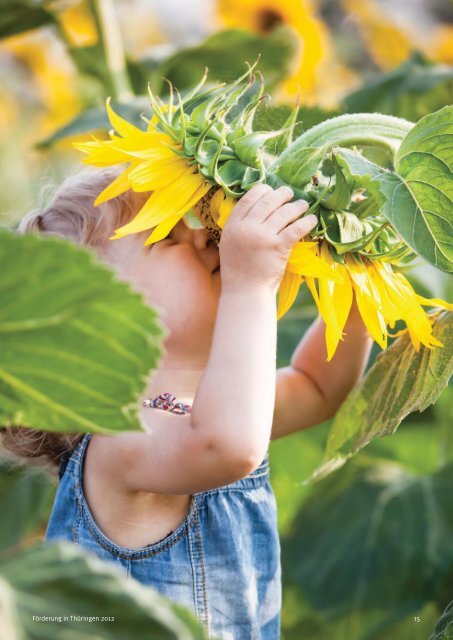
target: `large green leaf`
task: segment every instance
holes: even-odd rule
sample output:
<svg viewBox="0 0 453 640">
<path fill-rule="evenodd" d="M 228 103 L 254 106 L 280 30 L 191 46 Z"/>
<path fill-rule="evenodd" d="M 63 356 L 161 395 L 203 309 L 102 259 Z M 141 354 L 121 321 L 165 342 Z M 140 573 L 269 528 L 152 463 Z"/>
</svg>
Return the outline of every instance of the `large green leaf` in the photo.
<svg viewBox="0 0 453 640">
<path fill-rule="evenodd" d="M 303 504 L 289 533 L 282 538 L 282 558 L 286 580 L 297 585 L 304 593 L 313 607 L 331 619 L 353 614 L 352 628 L 359 626 L 361 614 L 376 613 L 378 625 L 382 625 L 385 620 L 395 622 L 418 610 L 424 603 L 434 601 L 447 586 L 453 571 L 453 504 L 451 500 L 451 488 L 453 481 L 453 465 L 447 466 L 433 475 L 414 477 L 397 464 L 388 463 L 368 464 L 351 464 L 313 487 L 310 497 Z M 355 633 L 344 637 L 355 638 Z"/>
<path fill-rule="evenodd" d="M 0 531 L 0 552 L 20 542 L 24 537 L 35 529 L 40 524 L 44 522 L 49 513 L 55 489 L 47 476 L 37 469 L 28 469 L 15 467 L 5 459 L 0 459 L 0 513 L 4 514 Z"/>
<path fill-rule="evenodd" d="M 111 562 L 106 562 L 72 543 L 62 542 L 55 544 L 37 544 L 18 555 L 11 555 L 0 563 L 0 574 L 9 586 L 13 594 L 21 631 L 28 640 L 49 640 L 55 638 L 62 640 L 121 640 L 131 638 L 138 640 L 202 640 L 202 629 L 190 612 L 162 597 L 157 590 L 145 586 L 128 576 Z M 33 620 L 33 616 L 62 617 L 62 621 Z M 83 617 L 92 618 L 88 622 Z"/>
<path fill-rule="evenodd" d="M 453 640 L 453 600 L 448 606 L 441 617 L 438 621 L 435 628 L 433 633 L 428 640 Z"/>
<path fill-rule="evenodd" d="M 448 147 L 448 139 L 453 133 L 453 124 L 447 124 L 450 115 L 447 108 L 421 120 L 403 141 L 395 159 L 397 172 L 388 171 L 375 164 L 356 151 L 341 149 L 335 154 L 352 189 L 365 188 L 376 210 L 388 219 L 404 240 L 414 251 L 439 269 L 449 272 L 453 270 L 453 181 L 451 173 L 451 166 L 453 159 L 453 146 Z M 433 135 L 436 130 L 440 135 Z"/>
<path fill-rule="evenodd" d="M 138 417 L 139 397 L 143 391 L 149 374 L 158 360 L 163 330 L 157 319 L 157 313 L 145 304 L 141 295 L 132 291 L 127 284 L 116 279 L 112 271 L 94 259 L 95 255 L 64 240 L 30 234 L 22 236 L 2 230 L 0 234 L 0 271 L 3 275 L 0 284 L 0 424 L 9 425 L 15 424 L 52 431 L 91 432 L 109 433 L 141 429 Z"/>
<path fill-rule="evenodd" d="M 336 414 L 328 440 L 324 462 L 315 475 L 321 476 L 340 466 L 349 458 L 375 438 L 393 434 L 403 419 L 415 410 L 422 411 L 435 402 L 441 392 L 446 386 L 453 371 L 453 313 L 441 313 L 433 326 L 433 335 L 443 343 L 444 347 L 437 347 L 431 350 L 423 346 L 416 352 L 407 334 L 400 337 L 386 350 L 380 353 L 372 366 L 362 380 L 350 393 Z"/>
<path fill-rule="evenodd" d="M 400 180 L 391 179 L 390 184 L 390 193 L 385 189 L 388 200 L 383 212 L 411 247 L 435 266 L 446 271 L 453 271 L 453 105 L 425 117 L 410 131 L 403 141 L 395 157 L 395 168 Z"/>
<path fill-rule="evenodd" d="M 412 58 L 397 68 L 385 74 L 381 74 L 345 98 L 342 103 L 343 109 L 351 113 L 370 112 L 377 112 L 400 117 L 415 121 L 451 102 L 453 87 L 453 70 L 451 66 L 435 64 L 429 62 L 419 54 L 415 54 Z"/>
<path fill-rule="evenodd" d="M 0 38 L 4 38 L 47 25 L 56 23 L 51 12 L 46 9 L 46 3 L 29 0 L 0 0 Z"/>
<path fill-rule="evenodd" d="M 304 596 L 300 589 L 292 585 L 283 589 L 282 640 L 426 640 L 439 616 L 439 609 L 434 603 L 429 603 L 417 610 L 413 610 L 409 616 L 396 622 L 390 619 L 382 612 L 353 613 L 334 620 L 330 620 L 320 612 L 315 611 L 306 604 Z"/>
<path fill-rule="evenodd" d="M 209 82 L 222 81 L 231 82 L 244 73 L 246 63 L 254 63 L 260 55 L 258 68 L 263 74 L 267 84 L 271 87 L 283 81 L 289 72 L 297 47 L 297 40 L 289 29 L 278 29 L 267 35 L 260 35 L 238 30 L 230 30 L 216 33 L 201 44 L 178 52 L 166 60 L 153 71 L 150 80 L 153 91 L 158 94 L 167 93 L 168 87 L 163 78 L 170 80 L 179 91 L 189 88 L 198 83 L 206 67 L 209 67 Z"/>
</svg>

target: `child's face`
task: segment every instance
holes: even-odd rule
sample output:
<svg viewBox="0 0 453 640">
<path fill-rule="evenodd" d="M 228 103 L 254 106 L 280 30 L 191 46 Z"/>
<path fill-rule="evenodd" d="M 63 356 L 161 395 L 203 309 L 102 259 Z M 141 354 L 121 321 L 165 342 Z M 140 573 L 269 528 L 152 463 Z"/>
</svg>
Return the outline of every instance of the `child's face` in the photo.
<svg viewBox="0 0 453 640">
<path fill-rule="evenodd" d="M 204 365 L 209 354 L 221 287 L 219 266 L 220 262 L 219 251 L 215 244 L 209 240 L 206 229 L 192 229 L 182 218 L 166 238 L 152 245 L 144 246 L 144 242 L 149 235 L 150 231 L 130 235 L 117 240 L 108 240 L 102 251 L 103 257 L 117 268 L 120 277 L 130 282 L 137 289 L 142 292 L 148 304 L 156 308 L 169 331 L 165 344 L 168 355 L 174 355 L 188 357 L 196 364 Z"/>
</svg>

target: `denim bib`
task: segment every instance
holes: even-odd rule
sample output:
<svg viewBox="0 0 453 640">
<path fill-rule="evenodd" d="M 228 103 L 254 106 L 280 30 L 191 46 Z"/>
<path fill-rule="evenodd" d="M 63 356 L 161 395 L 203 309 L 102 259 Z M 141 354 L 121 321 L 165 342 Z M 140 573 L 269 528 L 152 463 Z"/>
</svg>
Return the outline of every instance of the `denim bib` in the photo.
<svg viewBox="0 0 453 640">
<path fill-rule="evenodd" d="M 91 435 L 87 433 L 60 468 L 60 479 L 45 536 L 46 543 L 62 538 L 79 544 L 104 559 L 114 563 L 128 575 L 147 585 L 154 587 L 163 595 L 188 608 L 203 622 L 206 637 L 221 640 L 280 640 L 281 584 L 280 545 L 277 526 L 277 510 L 275 497 L 269 479 L 269 450 L 259 467 L 241 480 L 221 487 L 193 494 L 187 515 L 179 526 L 161 540 L 140 548 L 131 549 L 120 546 L 106 536 L 94 519 L 83 491 L 84 457 Z"/>
</svg>

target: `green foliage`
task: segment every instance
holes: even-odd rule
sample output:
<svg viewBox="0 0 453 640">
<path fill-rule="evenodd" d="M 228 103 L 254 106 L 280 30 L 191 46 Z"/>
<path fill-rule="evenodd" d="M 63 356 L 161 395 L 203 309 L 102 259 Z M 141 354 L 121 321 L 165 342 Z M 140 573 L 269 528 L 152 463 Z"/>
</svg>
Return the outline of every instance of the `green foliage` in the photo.
<svg viewBox="0 0 453 640">
<path fill-rule="evenodd" d="M 265 36 L 232 30 L 216 34 L 197 46 L 178 53 L 160 63 L 152 59 L 129 61 L 128 66 L 134 80 L 135 88 L 138 95 L 126 103 L 118 103 L 112 102 L 112 106 L 120 115 L 141 128 L 146 128 L 140 114 L 151 116 L 149 101 L 144 96 L 148 93 L 148 83 L 153 91 L 163 96 L 168 95 L 170 81 L 182 94 L 198 83 L 209 64 L 209 82 L 227 82 L 235 79 L 243 73 L 245 63 L 260 58 L 259 67 L 270 87 L 276 87 L 285 77 L 295 52 L 295 44 L 285 29 Z M 38 143 L 38 148 L 47 148 L 68 137 L 98 130 L 107 130 L 111 128 L 104 108 L 94 107 L 79 113 L 74 119 Z M 105 96 L 112 95 L 111 79 L 100 46 L 71 48 L 69 50 L 80 72 L 95 78 L 102 84 Z M 300 114 L 309 123 L 316 123 L 323 119 L 323 110 L 309 109 Z"/>
<path fill-rule="evenodd" d="M 46 8 L 46 3 L 41 1 L 25 0 L 1 0 L 0 5 L 0 39 L 6 38 L 29 30 L 55 23 L 54 15 Z"/>
<path fill-rule="evenodd" d="M 24 469 L 12 466 L 7 460 L 0 459 L 0 513 L 4 514 L 2 525 L 0 529 L 0 552 L 21 542 L 26 535 L 34 531 L 40 524 L 44 522 L 49 512 L 54 494 L 54 489 L 48 478 L 40 471 L 36 469 Z"/>
<path fill-rule="evenodd" d="M 444 344 L 443 348 L 438 347 L 431 350 L 423 346 L 416 352 L 407 334 L 400 337 L 385 351 L 381 353 L 362 380 L 350 393 L 336 415 L 329 436 L 324 463 L 317 471 L 317 475 L 322 475 L 336 468 L 366 445 L 374 438 L 393 434 L 403 419 L 412 412 L 424 410 L 435 401 L 446 386 L 453 371 L 453 313 L 443 313 L 438 317 L 433 329 L 433 335 Z"/>
<path fill-rule="evenodd" d="M 103 89 L 105 94 L 115 96 L 115 89 L 111 74 L 105 56 L 104 48 L 101 42 L 88 46 L 67 46 L 67 50 L 81 77 L 86 76 L 99 82 Z"/>
<path fill-rule="evenodd" d="M 395 157 L 395 171 L 390 171 L 374 163 L 355 150 L 341 148 L 333 155 L 336 159 L 336 184 L 341 185 L 341 194 L 346 195 L 346 188 L 365 190 L 367 197 L 365 206 L 371 205 L 371 211 L 355 208 L 360 217 L 379 212 L 389 221 L 410 249 L 438 268 L 448 272 L 453 271 L 453 250 L 452 235 L 453 183 L 451 169 L 453 161 L 453 148 L 448 142 L 453 130 L 452 116 L 453 107 L 447 107 L 420 120 L 403 139 Z M 299 153 L 301 165 L 305 166 L 307 149 L 299 148 L 300 137 L 292 144 L 292 157 L 286 151 L 278 161 L 280 171 L 290 183 L 292 170 Z M 313 145 L 315 128 L 304 135 L 308 144 Z M 338 177 L 338 164 L 341 169 L 342 179 Z M 344 208 L 343 200 L 337 207 Z M 330 125 L 329 121 L 320 126 Z"/>
<path fill-rule="evenodd" d="M 0 233 L 0 269 L 5 275 L 0 284 L 0 423 L 8 425 L 14 424 L 53 431 L 114 433 L 120 431 L 141 429 L 138 418 L 138 399 L 146 384 L 147 376 L 156 365 L 163 331 L 157 320 L 157 313 L 145 305 L 140 295 L 131 291 L 128 285 L 117 280 L 109 269 L 95 260 L 92 254 L 66 241 L 29 234 L 21 236 L 4 231 Z"/>
<path fill-rule="evenodd" d="M 270 89 L 286 79 L 297 48 L 297 41 L 289 30 L 282 28 L 265 35 L 255 34 L 239 30 L 222 31 L 211 36 L 200 45 L 178 52 L 161 63 L 148 78 L 153 92 L 157 94 L 167 93 L 168 89 L 164 79 L 169 80 L 180 91 L 191 88 L 198 83 L 206 67 L 209 66 L 209 78 L 211 82 L 231 82 L 243 73 L 245 63 L 250 63 L 260 58 L 258 68 L 263 74 Z"/>
<path fill-rule="evenodd" d="M 368 81 L 358 90 L 347 96 L 342 103 L 342 108 L 349 113 L 376 112 L 396 116 L 414 121 L 450 103 L 453 89 L 453 68 L 446 65 L 433 64 L 418 53 L 397 68 L 387 73 L 378 75 L 374 80 Z"/>
<path fill-rule="evenodd" d="M 203 634 L 200 625 L 189 612 L 165 599 L 154 589 L 142 585 L 110 562 L 104 561 L 74 544 L 64 541 L 54 544 L 37 544 L 22 552 L 20 556 L 12 555 L 5 557 L 0 564 L 0 595 L 2 586 L 7 588 L 10 606 L 6 611 L 16 611 L 15 630 L 18 638 L 30 640 L 50 640 L 54 638 L 70 638 L 74 640 L 119 640 L 124 638 L 166 640 L 202 640 Z M 60 622 L 33 620 L 33 616 L 66 616 L 70 619 Z M 71 616 L 93 616 L 93 621 L 71 620 Z"/>
<path fill-rule="evenodd" d="M 375 436 L 393 433 L 406 414 L 433 403 L 451 371 L 451 346 L 415 354 L 405 337 L 379 358 L 362 385 L 350 396 L 334 421 L 328 450 L 333 459 L 343 461 L 371 440 L 356 462 L 318 484 L 305 482 L 321 463 L 332 422 L 271 443 L 272 480 L 279 504 L 279 528 L 283 535 L 283 578 L 285 583 L 282 640 L 426 640 L 447 600 L 438 593 L 452 593 L 452 554 L 451 465 L 438 472 L 439 465 L 453 458 L 451 431 L 453 404 L 447 390 L 422 415 L 411 413 L 391 439 Z M 161 336 L 154 313 L 82 252 L 51 240 L 20 240 L 2 232 L 0 242 L 3 277 L 0 287 L 0 418 L 57 430 L 111 432 L 139 428 L 135 407 L 147 373 L 156 364 Z M 433 123 L 444 135 L 452 132 L 440 111 L 413 129 L 397 150 L 411 124 L 394 120 L 385 128 L 370 129 L 369 116 L 332 122 L 340 113 L 304 107 L 299 112 L 292 135 L 305 150 L 293 156 L 299 183 L 309 182 L 332 145 L 359 146 L 361 151 L 333 150 L 338 166 L 326 197 L 343 195 L 320 212 L 333 223 L 328 227 L 331 241 L 363 237 L 362 221 L 369 216 L 387 217 L 414 251 L 442 269 L 451 270 L 451 159 L 446 138 L 431 139 Z M 21 556 L 9 554 L 0 578 L 0 628 L 9 640 L 67 638 L 202 638 L 190 615 L 81 549 L 64 544 L 31 548 Z M 293 61 L 295 42 L 283 29 L 265 37 L 236 31 L 215 35 L 204 43 L 160 61 L 156 58 L 126 61 L 134 92 L 145 95 L 150 78 L 153 89 L 165 98 L 169 87 L 161 76 L 168 77 L 184 94 L 209 66 L 209 81 L 231 81 L 243 71 L 244 63 L 258 58 L 270 91 L 283 81 Z M 396 70 L 379 77 L 345 99 L 341 108 L 350 112 L 379 112 L 414 121 L 451 101 L 452 69 L 415 57 Z M 48 507 L 51 487 L 42 474 L 13 469 L 5 463 L 0 465 L 0 511 L 3 515 L 0 550 L 19 543 L 39 526 Z M 42 2 L 1 2 L 0 38 L 56 22 Z M 316 311 L 305 285 L 301 290 L 299 300 L 279 325 L 278 365 L 283 367 Z M 114 93 L 114 82 L 101 45 L 68 49 L 80 73 L 99 88 L 99 97 Z M 42 143 L 43 148 L 71 136 L 111 128 L 103 106 L 87 110 Z M 259 106 L 253 122 L 254 131 L 277 131 L 287 126 L 294 113 L 290 106 Z M 64 625 L 31 622 L 31 615 L 55 614 L 116 615 L 114 626 L 106 622 Z M 151 115 L 148 99 L 139 95 L 130 102 L 112 104 L 116 112 L 143 129 L 141 114 Z M 218 172 L 227 185 L 241 184 L 246 171 L 231 159 Z M 452 639 L 452 606 L 440 619 L 431 640 Z M 288 131 L 262 145 L 268 153 L 278 155 L 291 140 Z M 368 198 L 359 204 L 346 203 L 346 193 L 363 188 Z M 94 338 L 80 332 L 80 321 L 98 333 Z M 396 153 L 396 174 L 391 163 Z"/>
<path fill-rule="evenodd" d="M 439 614 L 439 609 L 435 604 L 429 603 L 398 622 L 387 620 L 380 625 L 381 615 L 366 612 L 358 616 L 354 614 L 332 621 L 327 619 L 321 614 L 313 611 L 305 601 L 303 593 L 296 587 L 292 586 L 285 589 L 285 594 L 291 594 L 291 601 L 286 605 L 292 609 L 286 617 L 291 616 L 288 622 L 283 621 L 281 640 L 353 640 L 426 640 Z"/>
<path fill-rule="evenodd" d="M 354 614 L 356 628 L 360 626 L 362 614 L 376 614 L 381 627 L 383 620 L 392 623 L 419 609 L 425 602 L 434 600 L 453 575 L 453 544 L 451 534 L 453 523 L 453 507 L 450 498 L 450 489 L 453 478 L 453 463 L 431 475 L 414 477 L 396 463 L 367 463 L 348 464 L 348 466 L 313 487 L 309 498 L 305 500 L 289 531 L 282 539 L 282 555 L 288 583 L 297 585 L 307 597 L 313 608 L 332 620 Z M 352 634 L 346 637 L 366 637 Z"/>
<path fill-rule="evenodd" d="M 435 266 L 446 271 L 453 271 L 453 174 L 453 146 L 451 142 L 453 134 L 453 107 L 449 106 L 427 116 L 420 120 L 404 139 L 395 157 L 395 169 L 401 180 L 396 186 L 392 185 L 392 195 L 388 197 L 388 203 L 383 212 L 411 247 Z"/>
</svg>

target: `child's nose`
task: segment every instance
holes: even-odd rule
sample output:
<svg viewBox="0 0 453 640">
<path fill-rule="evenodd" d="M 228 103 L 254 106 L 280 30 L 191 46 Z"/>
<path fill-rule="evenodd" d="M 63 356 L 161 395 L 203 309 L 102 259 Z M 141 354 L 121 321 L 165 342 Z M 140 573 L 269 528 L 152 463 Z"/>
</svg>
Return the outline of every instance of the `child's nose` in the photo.
<svg viewBox="0 0 453 640">
<path fill-rule="evenodd" d="M 202 250 L 206 248 L 208 244 L 209 240 L 208 232 L 204 227 L 199 229 L 191 229 L 194 233 L 193 237 L 194 245 L 197 250 Z"/>
<path fill-rule="evenodd" d="M 186 242 L 193 245 L 198 251 L 206 248 L 209 240 L 209 238 L 207 230 L 203 228 L 195 229 L 188 226 L 182 219 L 174 228 L 171 235 L 176 242 L 181 243 Z"/>
</svg>

